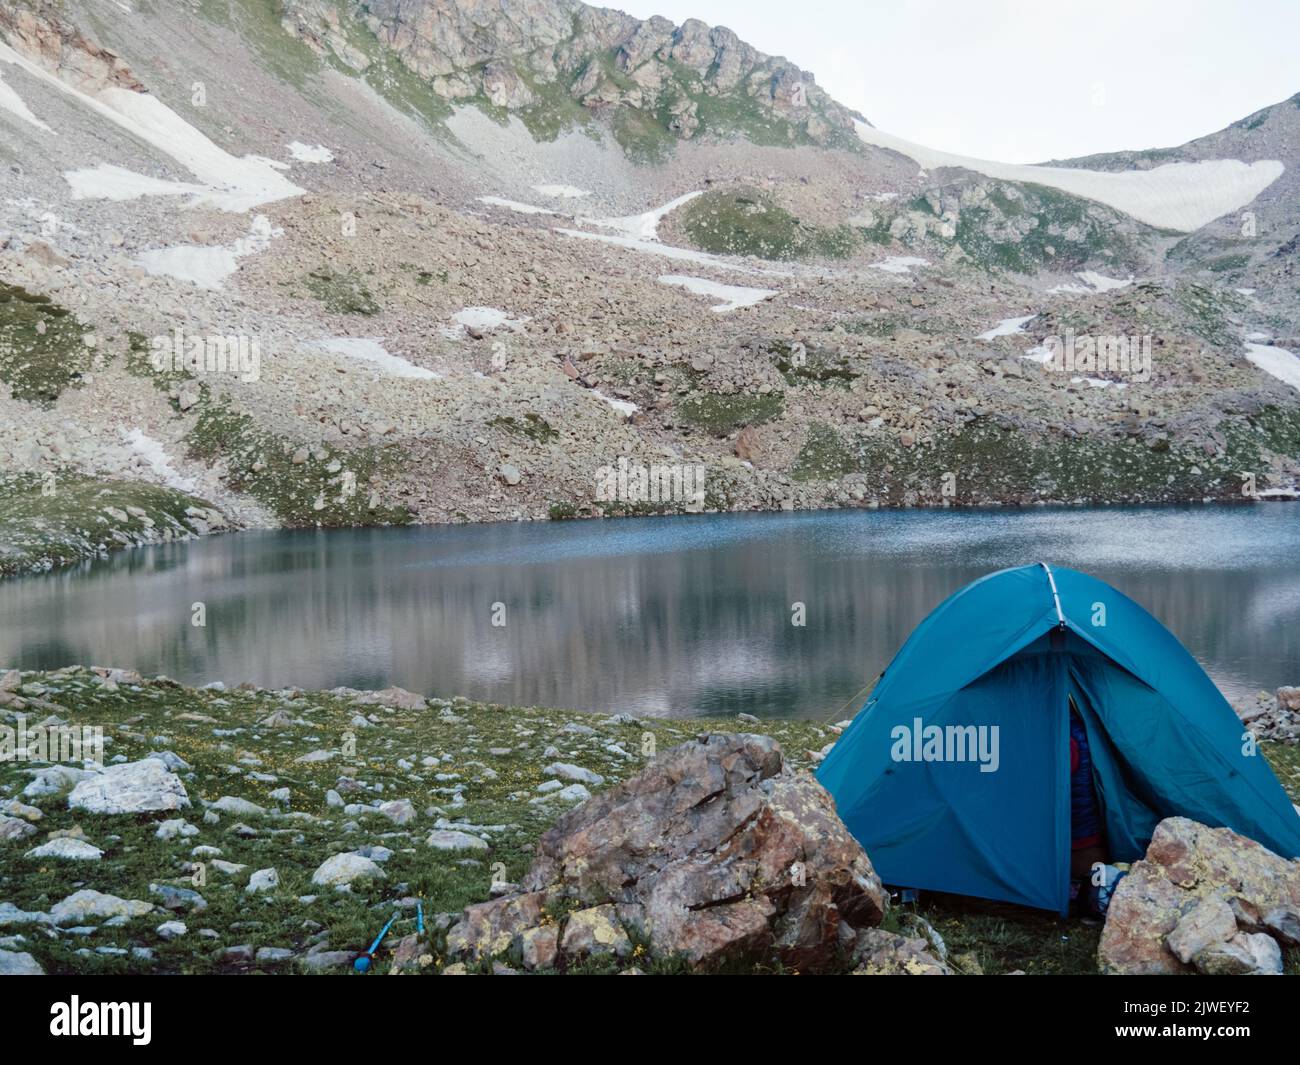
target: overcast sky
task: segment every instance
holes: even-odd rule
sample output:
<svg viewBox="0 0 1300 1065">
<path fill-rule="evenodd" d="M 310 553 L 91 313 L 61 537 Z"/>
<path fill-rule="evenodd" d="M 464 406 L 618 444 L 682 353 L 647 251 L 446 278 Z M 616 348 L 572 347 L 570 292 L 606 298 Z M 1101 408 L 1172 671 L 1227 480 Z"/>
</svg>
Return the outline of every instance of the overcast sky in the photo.
<svg viewBox="0 0 1300 1065">
<path fill-rule="evenodd" d="M 642 19 L 658 13 L 679 23 L 690 17 L 728 27 L 757 49 L 786 57 L 814 74 L 819 85 L 883 130 L 932 147 L 1008 162 L 1033 162 L 1110 151 L 1175 145 L 1217 130 L 1261 108 L 1300 92 L 1300 0 L 626 0 L 603 0 Z"/>
</svg>

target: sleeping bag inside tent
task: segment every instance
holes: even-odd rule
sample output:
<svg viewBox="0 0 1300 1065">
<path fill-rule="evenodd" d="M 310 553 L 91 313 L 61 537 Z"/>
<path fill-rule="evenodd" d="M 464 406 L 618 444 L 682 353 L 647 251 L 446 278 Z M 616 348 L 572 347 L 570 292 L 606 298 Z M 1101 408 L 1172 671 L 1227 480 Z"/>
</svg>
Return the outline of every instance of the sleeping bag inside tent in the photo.
<svg viewBox="0 0 1300 1065">
<path fill-rule="evenodd" d="M 816 774 L 885 883 L 999 900 L 1068 913 L 1071 852 L 1071 703 L 1086 729 L 1093 781 L 1109 861 L 1129 862 L 1143 857 L 1156 823 L 1173 814 L 1238 831 L 1287 858 L 1300 857 L 1300 816 L 1223 695 L 1178 640 L 1138 604 L 1087 573 L 1039 564 L 990 573 L 949 597 L 921 622 L 879 679 L 864 707 L 831 750 Z"/>
</svg>

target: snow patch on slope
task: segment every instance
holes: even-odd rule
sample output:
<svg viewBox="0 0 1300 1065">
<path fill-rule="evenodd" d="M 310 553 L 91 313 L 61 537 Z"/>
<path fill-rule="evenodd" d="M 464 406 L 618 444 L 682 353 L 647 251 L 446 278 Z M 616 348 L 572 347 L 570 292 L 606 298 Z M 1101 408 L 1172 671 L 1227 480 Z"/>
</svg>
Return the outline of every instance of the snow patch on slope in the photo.
<svg viewBox="0 0 1300 1065">
<path fill-rule="evenodd" d="M 1083 271 L 1075 274 L 1084 284 L 1075 284 L 1071 283 L 1053 286 L 1046 291 L 1051 294 L 1073 294 L 1088 295 L 1125 288 L 1133 283 L 1133 278 L 1123 279 L 1110 278 L 1095 271 Z"/>
<path fill-rule="evenodd" d="M 138 428 L 129 430 L 121 429 L 123 438 L 135 453 L 142 457 L 161 483 L 183 492 L 194 492 L 196 487 L 195 482 L 191 479 L 182 477 L 174 468 L 162 444 Z"/>
<path fill-rule="evenodd" d="M 659 240 L 657 230 L 658 225 L 668 214 L 701 195 L 703 191 L 695 191 L 683 195 L 657 208 L 635 215 L 603 219 L 585 219 L 589 224 L 619 231 L 622 235 L 633 240 L 654 242 Z"/>
<path fill-rule="evenodd" d="M 203 188 L 191 205 L 206 204 L 231 212 L 244 212 L 261 205 L 301 194 L 305 191 L 286 179 L 270 161 L 254 156 L 236 157 L 222 149 L 154 96 L 111 87 L 92 94 L 79 91 L 0 41 L 0 61 L 18 65 L 34 77 L 68 95 L 101 116 L 180 163 L 196 177 Z"/>
<path fill-rule="evenodd" d="M 1246 342 L 1246 358 L 1258 368 L 1300 391 L 1300 358 L 1288 350 L 1279 347 L 1253 342 Z"/>
<path fill-rule="evenodd" d="M 442 327 L 440 331 L 442 335 L 452 339 L 458 339 L 466 335 L 468 330 L 483 332 L 504 328 L 517 332 L 529 318 L 512 318 L 503 310 L 491 307 L 477 306 L 462 309 L 451 316 L 452 325 Z"/>
<path fill-rule="evenodd" d="M 322 145 L 312 146 L 298 141 L 293 141 L 287 145 L 292 158 L 300 162 L 318 164 L 330 163 L 334 158 L 333 153 Z"/>
<path fill-rule="evenodd" d="M 629 417 L 640 409 L 635 403 L 609 396 L 596 389 L 591 389 L 590 394 L 607 404 L 618 412 Z"/>
<path fill-rule="evenodd" d="M 556 232 L 566 236 L 601 242 L 643 253 L 745 273 L 754 273 L 759 271 L 712 254 L 660 243 L 657 239 L 647 240 L 618 235 L 593 233 L 565 228 L 556 228 Z"/>
<path fill-rule="evenodd" d="M 513 200 L 495 196 L 480 196 L 477 201 L 493 206 L 504 208 L 521 214 L 542 215 L 552 215 L 557 213 L 549 209 Z"/>
<path fill-rule="evenodd" d="M 929 261 L 923 258 L 908 256 L 890 256 L 878 262 L 869 264 L 870 268 L 878 269 L 892 274 L 909 274 L 912 267 L 926 266 L 930 265 Z"/>
<path fill-rule="evenodd" d="M 383 346 L 381 337 L 337 337 L 317 340 L 307 343 L 308 348 L 362 361 L 369 364 L 385 375 L 413 379 L 440 379 L 442 375 L 414 364 L 403 358 L 390 354 Z"/>
<path fill-rule="evenodd" d="M 1284 173 L 1284 165 L 1275 159 L 1248 163 L 1230 159 L 1170 163 L 1147 170 L 1114 172 L 987 161 L 932 149 L 880 131 L 864 123 L 855 122 L 858 135 L 864 142 L 904 154 L 925 168 L 960 167 L 1002 180 L 1042 184 L 1110 206 L 1150 225 L 1188 233 L 1249 203 Z"/>
<path fill-rule="evenodd" d="M 54 134 L 54 130 L 35 115 L 15 90 L 0 78 L 0 109 L 7 111 L 26 122 L 47 133 Z"/>
<path fill-rule="evenodd" d="M 976 339 L 983 340 L 990 340 L 1000 337 L 1019 334 L 1024 332 L 1024 326 L 1037 317 L 1036 313 L 1026 316 L 1001 320 L 996 326 L 982 333 L 977 335 Z"/>
<path fill-rule="evenodd" d="M 219 289 L 237 269 L 239 259 L 265 250 L 274 236 L 282 235 L 283 229 L 273 229 L 266 216 L 258 215 L 253 219 L 249 235 L 228 245 L 207 246 L 195 245 L 182 245 L 147 251 L 141 254 L 137 261 L 152 276 L 166 276 L 193 283 L 199 288 L 211 290 Z"/>
<path fill-rule="evenodd" d="M 718 313 L 724 313 L 756 304 L 770 297 L 777 295 L 777 291 L 751 287 L 726 285 L 706 279 L 682 275 L 662 275 L 657 279 L 662 283 L 682 287 L 693 293 L 710 297 L 721 301 L 709 309 Z"/>
</svg>

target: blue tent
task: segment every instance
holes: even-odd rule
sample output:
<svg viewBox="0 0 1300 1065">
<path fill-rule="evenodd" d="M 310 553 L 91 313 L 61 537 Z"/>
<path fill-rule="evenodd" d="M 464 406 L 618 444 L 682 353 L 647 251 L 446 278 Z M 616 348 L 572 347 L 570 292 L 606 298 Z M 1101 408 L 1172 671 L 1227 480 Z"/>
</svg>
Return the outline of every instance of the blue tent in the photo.
<svg viewBox="0 0 1300 1065">
<path fill-rule="evenodd" d="M 1111 862 L 1141 858 L 1158 821 L 1172 814 L 1234 829 L 1288 858 L 1300 857 L 1300 817 L 1227 701 L 1179 641 L 1143 608 L 1100 580 L 1076 571 L 1039 564 L 995 572 L 953 594 L 920 623 L 882 675 L 860 713 L 832 749 L 816 775 L 836 800 L 839 814 L 886 883 L 1014 902 L 1065 914 L 1068 910 L 1070 831 L 1069 709 L 1072 702 L 1086 728 Z"/>
</svg>

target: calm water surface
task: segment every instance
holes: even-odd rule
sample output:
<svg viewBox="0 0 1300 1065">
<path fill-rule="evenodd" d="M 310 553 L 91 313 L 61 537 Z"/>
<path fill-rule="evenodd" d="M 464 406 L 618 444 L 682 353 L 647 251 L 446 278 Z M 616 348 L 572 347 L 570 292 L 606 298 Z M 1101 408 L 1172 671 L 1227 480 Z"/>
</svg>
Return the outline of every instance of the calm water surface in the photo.
<svg viewBox="0 0 1300 1065">
<path fill-rule="evenodd" d="M 241 533 L 127 552 L 71 570 L 0 583 L 0 665 L 30 669 L 77 663 L 113 664 L 200 684 L 216 680 L 277 686 L 378 688 L 394 684 L 417 691 L 514 704 L 685 716 L 746 711 L 765 716 L 832 716 L 885 666 L 916 623 L 952 591 L 988 571 L 1040 560 L 1090 571 L 1140 602 L 1173 630 L 1233 701 L 1300 679 L 1300 503 L 1220 508 L 911 512 L 827 512 L 397 529 Z M 206 604 L 206 628 L 190 624 L 195 602 Z M 806 604 L 806 626 L 791 625 L 793 603 Z"/>
</svg>

